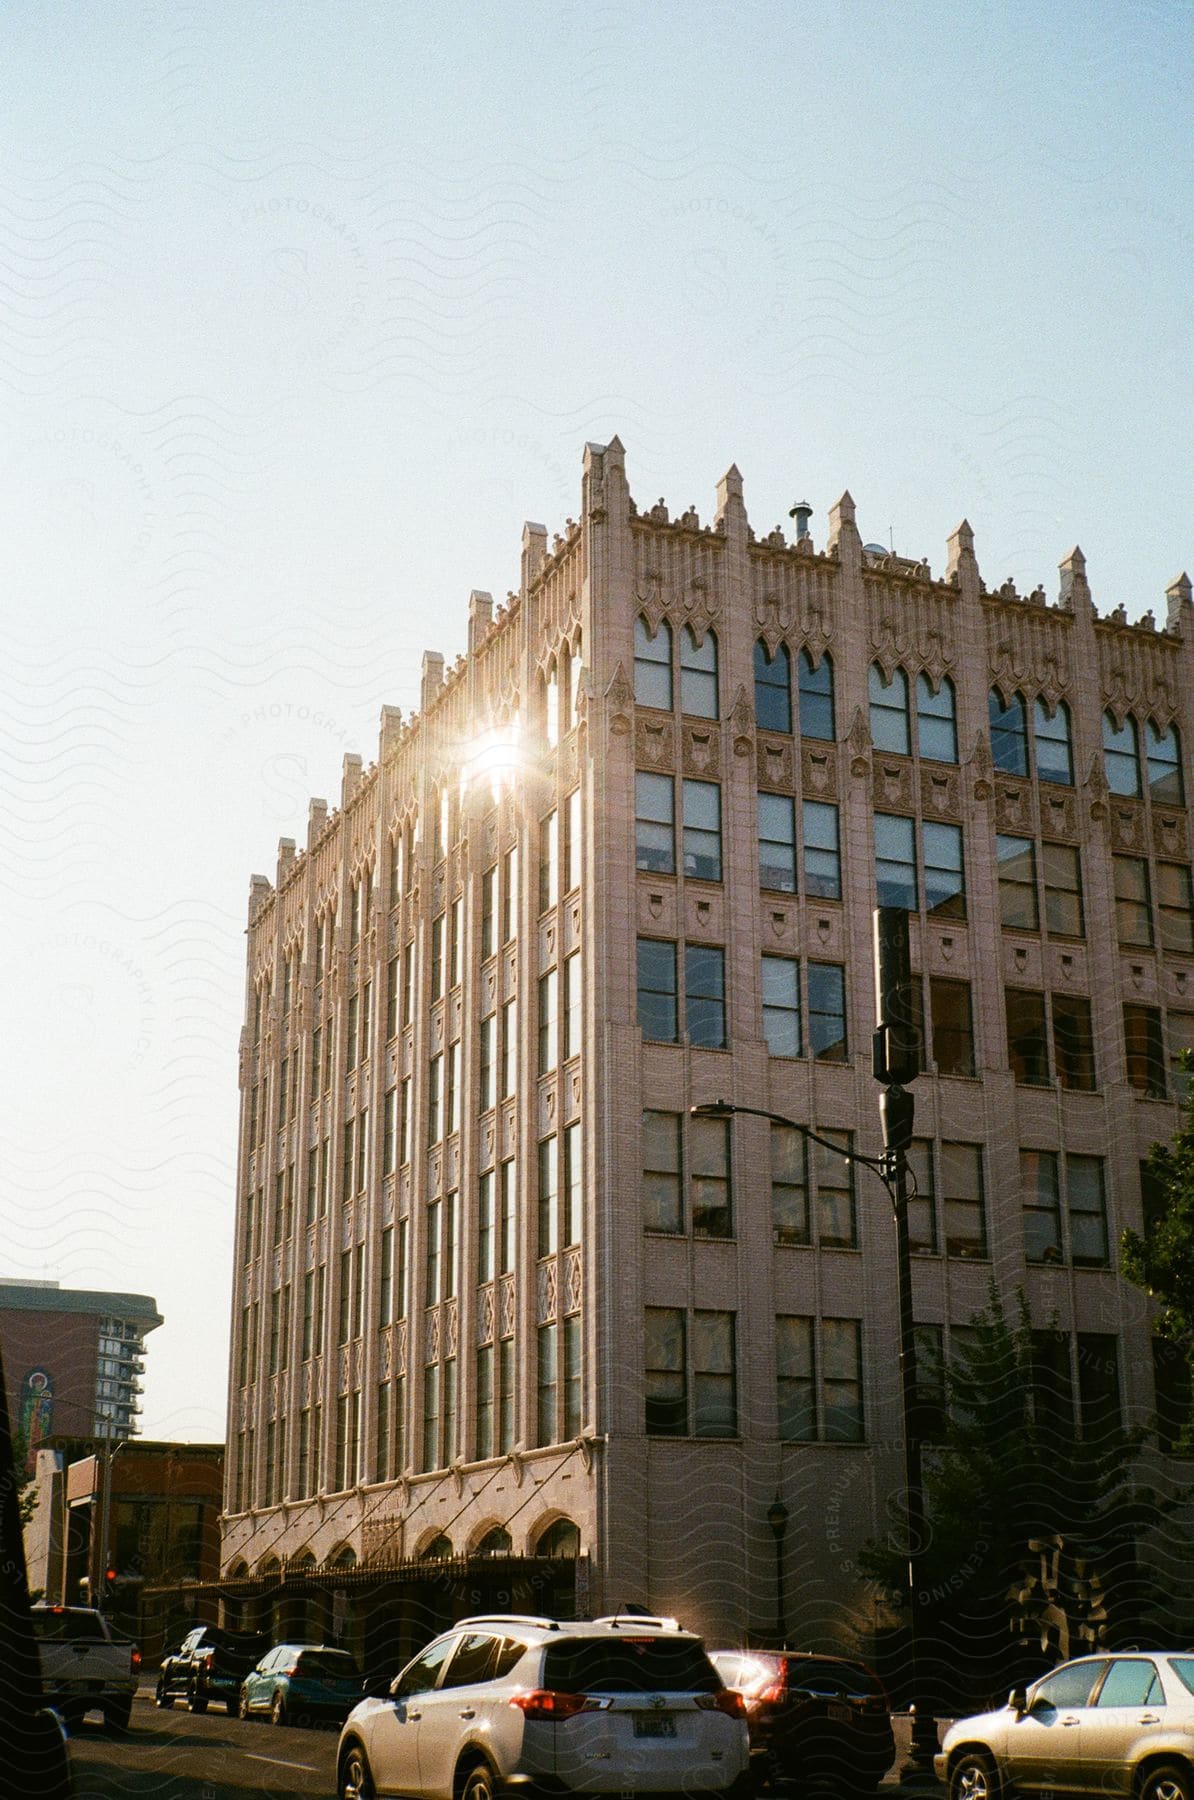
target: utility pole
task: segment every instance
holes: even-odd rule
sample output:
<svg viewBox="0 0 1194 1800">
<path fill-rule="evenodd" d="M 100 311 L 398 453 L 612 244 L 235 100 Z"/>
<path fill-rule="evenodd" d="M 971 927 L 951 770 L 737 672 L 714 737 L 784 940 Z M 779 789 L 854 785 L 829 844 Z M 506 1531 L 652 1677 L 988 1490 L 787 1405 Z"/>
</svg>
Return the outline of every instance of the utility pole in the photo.
<svg viewBox="0 0 1194 1800">
<path fill-rule="evenodd" d="M 923 1686 L 923 1610 L 920 1565 L 925 1539 L 925 1515 L 908 1213 L 908 1153 L 912 1140 L 915 1102 L 907 1086 L 919 1074 L 921 1061 L 918 1022 L 913 1007 L 908 913 L 901 908 L 879 907 L 874 912 L 876 1001 L 877 1024 L 873 1042 L 873 1075 L 883 1086 L 880 1102 L 887 1179 L 895 1223 L 907 1564 L 909 1595 L 909 1682 L 913 1705 L 911 1767 L 918 1772 L 929 1772 L 938 1746 L 935 1718 Z"/>
</svg>

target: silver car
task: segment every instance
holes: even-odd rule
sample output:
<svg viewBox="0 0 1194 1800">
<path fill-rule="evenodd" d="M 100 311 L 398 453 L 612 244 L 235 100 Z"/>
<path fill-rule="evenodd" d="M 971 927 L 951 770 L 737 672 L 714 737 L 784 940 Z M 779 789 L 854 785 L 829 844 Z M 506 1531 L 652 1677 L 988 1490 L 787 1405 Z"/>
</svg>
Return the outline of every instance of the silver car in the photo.
<svg viewBox="0 0 1194 1800">
<path fill-rule="evenodd" d="M 1026 1690 L 1013 1690 L 1004 1709 L 955 1721 L 946 1734 L 934 1770 L 948 1784 L 950 1800 L 993 1800 L 1004 1791 L 1134 1796 L 1132 1800 L 1194 1800 L 1194 1653 L 1133 1653 L 1094 1655 L 1063 1664 Z"/>
<path fill-rule="evenodd" d="M 468 1618 L 437 1638 L 394 1680 L 387 1697 L 365 1699 L 348 1715 L 337 1750 L 337 1790 L 341 1800 L 370 1800 L 379 1795 L 402 1795 L 408 1800 L 491 1800 L 500 1793 L 550 1791 L 553 1795 L 651 1793 L 744 1797 L 749 1786 L 747 1725 L 742 1697 L 725 1689 L 697 1637 L 662 1621 L 627 1615 L 598 1621 L 563 1622 L 520 1614 Z"/>
</svg>

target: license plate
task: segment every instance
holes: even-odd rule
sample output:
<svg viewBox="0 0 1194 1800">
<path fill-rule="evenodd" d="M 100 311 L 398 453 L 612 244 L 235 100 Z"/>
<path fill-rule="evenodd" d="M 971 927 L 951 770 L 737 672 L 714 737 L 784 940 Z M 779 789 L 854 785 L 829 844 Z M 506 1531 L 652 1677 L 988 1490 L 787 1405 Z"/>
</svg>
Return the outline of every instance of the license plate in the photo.
<svg viewBox="0 0 1194 1800">
<path fill-rule="evenodd" d="M 669 1714 L 651 1713 L 641 1713 L 634 1716 L 634 1733 L 636 1737 L 653 1738 L 676 1738 L 676 1728 L 674 1716 Z"/>
<path fill-rule="evenodd" d="M 827 1715 L 830 1720 L 839 1723 L 850 1723 L 854 1716 L 852 1710 L 847 1706 L 836 1704 L 829 1704 L 827 1708 Z"/>
</svg>

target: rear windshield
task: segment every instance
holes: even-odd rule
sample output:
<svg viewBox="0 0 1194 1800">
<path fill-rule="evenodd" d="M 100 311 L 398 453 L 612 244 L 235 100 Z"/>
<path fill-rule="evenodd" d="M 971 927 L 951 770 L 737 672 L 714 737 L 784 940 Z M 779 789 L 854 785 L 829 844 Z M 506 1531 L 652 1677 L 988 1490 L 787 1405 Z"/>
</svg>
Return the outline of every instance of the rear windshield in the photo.
<svg viewBox="0 0 1194 1800">
<path fill-rule="evenodd" d="M 552 1690 L 575 1693 L 709 1693 L 718 1691 L 722 1683 L 702 1647 L 693 1640 L 664 1637 L 613 1637 L 593 1639 L 573 1638 L 547 1648 L 542 1685 Z"/>
<path fill-rule="evenodd" d="M 351 1656 L 345 1652 L 323 1651 L 301 1653 L 296 1667 L 302 1675 L 340 1677 L 350 1679 L 360 1679 L 360 1673 Z"/>
<path fill-rule="evenodd" d="M 211 1630 L 207 1634 L 205 1642 L 216 1648 L 224 1649 L 239 1655 L 248 1655 L 255 1658 L 262 1654 L 269 1644 L 268 1636 L 263 1635 Z"/>
<path fill-rule="evenodd" d="M 46 1641 L 108 1641 L 102 1619 L 99 1614 L 83 1609 L 35 1609 L 31 1612 L 35 1636 Z"/>
<path fill-rule="evenodd" d="M 787 1679 L 789 1690 L 801 1691 L 820 1696 L 879 1696 L 883 1691 L 875 1675 L 864 1666 L 840 1662 L 811 1659 L 807 1661 L 789 1661 Z"/>
</svg>

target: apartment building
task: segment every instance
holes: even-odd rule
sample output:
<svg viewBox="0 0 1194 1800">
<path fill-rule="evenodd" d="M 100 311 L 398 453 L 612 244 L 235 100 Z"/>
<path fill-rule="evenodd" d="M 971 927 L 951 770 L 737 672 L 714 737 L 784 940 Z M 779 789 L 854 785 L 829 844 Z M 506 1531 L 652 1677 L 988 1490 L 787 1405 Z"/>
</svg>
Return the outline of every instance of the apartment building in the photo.
<svg viewBox="0 0 1194 1800">
<path fill-rule="evenodd" d="M 64 1288 L 55 1280 L 26 1280 L 0 1277 L 0 1351 L 3 1355 L 11 1422 L 25 1446 L 29 1474 L 34 1468 L 38 1444 L 50 1437 L 126 1439 L 138 1431 L 146 1335 L 164 1322 L 152 1298 L 142 1295 Z"/>
<path fill-rule="evenodd" d="M 1176 1122 L 1180 1049 L 1194 1041 L 1194 916 L 1188 810 L 1194 610 L 1184 574 L 1168 590 L 1163 624 L 1095 611 L 1080 550 L 1063 559 L 1056 595 L 983 583 L 968 523 L 949 537 L 943 572 L 862 541 L 849 493 L 832 508 L 819 546 L 803 504 L 791 530 L 753 531 L 735 467 L 719 483 L 714 521 L 633 502 L 619 440 L 585 449 L 579 515 L 556 537 L 526 525 L 517 594 L 470 596 L 467 652 L 452 666 L 427 653 L 417 717 L 384 707 L 376 762 L 346 757 L 339 807 L 312 800 L 305 848 L 283 839 L 273 882 L 255 875 L 250 894 L 222 1588 L 228 1602 L 412 1643 L 427 1625 L 493 1603 L 607 1609 L 634 1599 L 729 1640 L 776 1619 L 776 1499 L 787 1513 L 779 1547 L 793 1641 L 829 1648 L 876 1614 L 855 1554 L 887 1520 L 901 1468 L 893 1222 L 884 1186 L 866 1169 L 760 1118 L 692 1119 L 690 1107 L 719 1097 L 782 1114 L 851 1152 L 881 1150 L 872 1057 L 872 908 L 907 907 L 923 1015 L 924 1067 L 915 1084 L 914 1306 L 924 1339 L 949 1348 L 998 1283 L 1047 1324 L 1056 1380 L 1082 1416 L 1149 1422 L 1169 1374 L 1154 1358 L 1145 1300 L 1114 1273 L 1117 1234 L 1142 1220 L 1141 1161 Z"/>
</svg>

